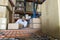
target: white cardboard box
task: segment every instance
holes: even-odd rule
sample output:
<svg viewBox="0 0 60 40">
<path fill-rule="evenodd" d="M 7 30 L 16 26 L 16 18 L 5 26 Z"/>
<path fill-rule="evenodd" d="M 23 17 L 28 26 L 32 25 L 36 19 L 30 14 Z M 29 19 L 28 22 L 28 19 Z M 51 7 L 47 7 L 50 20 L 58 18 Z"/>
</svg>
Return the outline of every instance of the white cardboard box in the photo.
<svg viewBox="0 0 60 40">
<path fill-rule="evenodd" d="M 7 18 L 5 17 L 9 18 L 6 16 L 9 16 L 9 12 L 8 8 L 4 6 L 0 6 L 0 18 Z"/>
<path fill-rule="evenodd" d="M 19 29 L 19 24 L 13 23 L 9 23 L 8 25 L 8 29 Z"/>
<path fill-rule="evenodd" d="M 8 1 L 10 0 L 0 0 L 0 5 L 4 6 L 8 6 L 11 11 L 12 11 L 12 7 L 10 2 Z"/>
<path fill-rule="evenodd" d="M 39 18 L 34 18 L 30 20 L 30 23 L 41 23 L 41 19 Z"/>
<path fill-rule="evenodd" d="M 0 23 L 2 24 L 6 24 L 7 22 L 7 18 L 0 18 Z"/>
<path fill-rule="evenodd" d="M 30 24 L 29 27 L 32 28 L 41 28 L 41 24 Z"/>
<path fill-rule="evenodd" d="M 40 28 L 41 26 L 41 24 L 33 24 L 33 28 Z"/>
<path fill-rule="evenodd" d="M 6 24 L 0 24 L 0 29 L 6 29 Z"/>
</svg>

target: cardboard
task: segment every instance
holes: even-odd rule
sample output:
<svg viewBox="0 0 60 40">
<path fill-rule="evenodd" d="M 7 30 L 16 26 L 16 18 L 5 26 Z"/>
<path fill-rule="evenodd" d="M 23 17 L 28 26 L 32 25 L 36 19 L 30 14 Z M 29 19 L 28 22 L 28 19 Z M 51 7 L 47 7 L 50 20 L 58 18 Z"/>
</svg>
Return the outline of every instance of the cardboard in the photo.
<svg viewBox="0 0 60 40">
<path fill-rule="evenodd" d="M 33 3 L 31 2 L 26 2 L 26 11 L 33 11 Z"/>
<path fill-rule="evenodd" d="M 0 24 L 0 29 L 2 29 L 6 30 L 6 26 L 8 25 L 5 24 Z"/>
<path fill-rule="evenodd" d="M 41 19 L 39 18 L 32 18 L 34 19 L 30 19 L 30 23 L 41 23 Z"/>
<path fill-rule="evenodd" d="M 23 28 L 23 25 L 22 24 L 10 23 L 8 25 L 8 29 L 19 29 Z"/>
<path fill-rule="evenodd" d="M 7 18 L 0 18 L 0 24 L 6 24 L 7 22 Z"/>
<path fill-rule="evenodd" d="M 3 6 L 0 6 L 0 18 L 7 18 L 8 21 L 6 22 L 9 22 L 9 14 L 10 12 L 7 7 Z"/>
<path fill-rule="evenodd" d="M 33 18 L 32 21 L 32 23 L 40 23 L 40 21 L 41 23 L 40 18 Z"/>
<path fill-rule="evenodd" d="M 0 17 L 5 17 L 6 15 L 6 7 L 2 6 L 0 6 Z M 3 11 L 3 9 L 4 9 L 4 10 Z M 3 14 L 4 14 L 4 15 L 3 16 Z"/>
<path fill-rule="evenodd" d="M 32 28 L 41 28 L 41 24 L 30 24 L 29 27 Z"/>
<path fill-rule="evenodd" d="M 7 25 L 7 18 L 0 18 L 0 29 L 6 29 Z"/>
<path fill-rule="evenodd" d="M 0 0 L 0 5 L 4 5 L 7 6 L 8 0 Z"/>
<path fill-rule="evenodd" d="M 8 25 L 8 29 L 19 29 L 19 24 L 13 23 L 9 23 Z"/>
<path fill-rule="evenodd" d="M 8 6 L 8 7 L 12 12 L 12 7 L 10 2 L 8 1 L 10 0 L 0 0 L 0 7 L 1 5 L 4 6 Z"/>
<path fill-rule="evenodd" d="M 33 24 L 33 28 L 40 28 L 42 26 L 39 24 Z"/>
<path fill-rule="evenodd" d="M 34 18 L 30 20 L 30 25 L 29 23 L 30 28 L 40 28 L 41 26 L 40 18 Z"/>
<path fill-rule="evenodd" d="M 8 15 L 9 13 L 9 9 L 8 11 L 7 7 L 3 6 L 0 6 L 0 18 L 5 18 L 10 15 Z M 3 14 L 4 14 L 4 15 L 3 16 Z"/>
</svg>

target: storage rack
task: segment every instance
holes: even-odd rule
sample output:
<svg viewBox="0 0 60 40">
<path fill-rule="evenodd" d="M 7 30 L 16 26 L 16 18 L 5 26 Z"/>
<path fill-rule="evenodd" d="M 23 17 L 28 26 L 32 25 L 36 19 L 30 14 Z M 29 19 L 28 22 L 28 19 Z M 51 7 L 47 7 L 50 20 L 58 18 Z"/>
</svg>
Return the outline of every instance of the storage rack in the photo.
<svg viewBox="0 0 60 40">
<path fill-rule="evenodd" d="M 20 8 L 24 8 L 24 11 L 16 10 L 15 9 L 15 14 L 19 14 L 20 16 L 20 14 L 25 16 L 26 14 L 34 16 L 32 17 L 35 18 L 37 13 L 37 15 L 39 15 L 37 11 L 36 13 L 36 11 L 38 4 L 42 4 L 45 0 L 22 0 L 24 1 L 20 0 L 16 0 L 19 2 L 23 2 L 24 3 L 24 7 L 20 7 Z M 33 11 L 26 11 L 26 2 L 32 2 L 33 4 Z M 37 4 L 36 7 L 35 9 L 35 4 Z M 17 20 L 19 18 L 14 18 Z"/>
</svg>

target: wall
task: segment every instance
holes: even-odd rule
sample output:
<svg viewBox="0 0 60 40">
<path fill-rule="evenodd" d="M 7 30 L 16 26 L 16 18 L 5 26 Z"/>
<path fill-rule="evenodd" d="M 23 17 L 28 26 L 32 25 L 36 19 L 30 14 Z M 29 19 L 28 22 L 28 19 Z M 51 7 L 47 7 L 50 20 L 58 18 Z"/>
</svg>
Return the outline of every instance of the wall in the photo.
<svg viewBox="0 0 60 40">
<path fill-rule="evenodd" d="M 42 27 L 42 32 L 45 33 L 47 32 L 46 27 L 48 26 L 47 23 L 47 13 L 46 4 L 46 0 L 41 6 L 41 12 L 42 14 L 41 18 L 42 22 L 42 26 L 41 29 Z"/>
<path fill-rule="evenodd" d="M 59 38 L 60 36 L 60 0 L 58 0 L 58 8 L 59 12 L 58 10 L 59 16 Z M 58 39 L 60 40 L 60 38 Z"/>
<path fill-rule="evenodd" d="M 47 34 L 53 37 L 58 38 L 59 38 L 59 22 L 60 24 L 59 20 L 60 22 L 59 18 L 60 20 L 59 14 L 60 16 L 60 10 L 59 12 L 60 9 L 57 7 L 59 7 L 59 3 L 58 2 L 60 1 L 56 0 L 46 0 L 42 5 L 42 32 Z"/>
<path fill-rule="evenodd" d="M 58 37 L 58 33 L 59 29 L 58 30 L 59 26 L 58 27 L 59 23 L 59 18 L 58 13 L 59 15 L 58 10 L 58 6 L 57 2 L 58 4 L 57 0 L 48 0 L 50 1 L 47 0 L 48 6 L 48 15 L 49 25 L 47 31 L 48 29 L 47 33 L 48 31 L 48 34 L 52 35 L 52 36 L 57 38 Z"/>
</svg>

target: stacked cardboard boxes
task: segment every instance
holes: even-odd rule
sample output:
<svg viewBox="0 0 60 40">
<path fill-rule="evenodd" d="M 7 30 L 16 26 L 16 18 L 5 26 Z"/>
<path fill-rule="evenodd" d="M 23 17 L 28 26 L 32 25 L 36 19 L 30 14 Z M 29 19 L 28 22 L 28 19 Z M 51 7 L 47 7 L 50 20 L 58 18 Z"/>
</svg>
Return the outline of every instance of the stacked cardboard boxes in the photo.
<svg viewBox="0 0 60 40">
<path fill-rule="evenodd" d="M 0 6 L 0 18 L 3 17 L 5 17 L 6 13 L 6 7 Z M 3 16 L 3 14 L 4 14 L 4 15 Z"/>
<path fill-rule="evenodd" d="M 8 1 L 10 0 L 1 0 L 0 2 L 0 6 L 7 6 L 12 12 L 12 6 L 10 2 Z"/>
<path fill-rule="evenodd" d="M 0 6 L 0 29 L 6 29 L 6 26 L 9 21 L 8 19 L 10 17 L 8 16 L 9 12 L 7 8 L 8 7 Z M 8 21 L 7 22 L 7 20 L 8 20 Z"/>
<path fill-rule="evenodd" d="M 7 18 L 0 18 L 0 29 L 6 29 L 7 23 Z"/>
<path fill-rule="evenodd" d="M 41 23 L 39 18 L 33 18 L 32 20 L 31 18 L 30 24 L 30 28 L 39 28 L 39 30 L 41 26 L 40 22 Z"/>
<path fill-rule="evenodd" d="M 1 0 L 0 3 L 0 29 L 6 29 L 7 25 L 8 24 L 10 19 L 9 18 L 9 14 L 11 13 L 12 14 L 13 12 L 13 7 L 12 3 L 8 0 Z M 11 16 L 12 16 L 12 15 L 11 15 Z"/>
<path fill-rule="evenodd" d="M 7 6 L 8 2 L 8 0 L 0 0 L 0 6 Z"/>
<path fill-rule="evenodd" d="M 23 11 L 24 13 L 24 3 L 19 1 L 16 3 L 16 9 L 15 7 L 16 11 Z"/>
<path fill-rule="evenodd" d="M 19 24 L 13 23 L 9 23 L 8 25 L 8 29 L 19 29 Z"/>
<path fill-rule="evenodd" d="M 23 28 L 23 25 L 21 24 L 13 23 L 9 23 L 8 25 L 8 29 L 19 29 Z"/>
<path fill-rule="evenodd" d="M 33 9 L 33 3 L 31 2 L 26 2 L 26 10 L 27 12 L 31 11 L 32 13 Z"/>
</svg>

